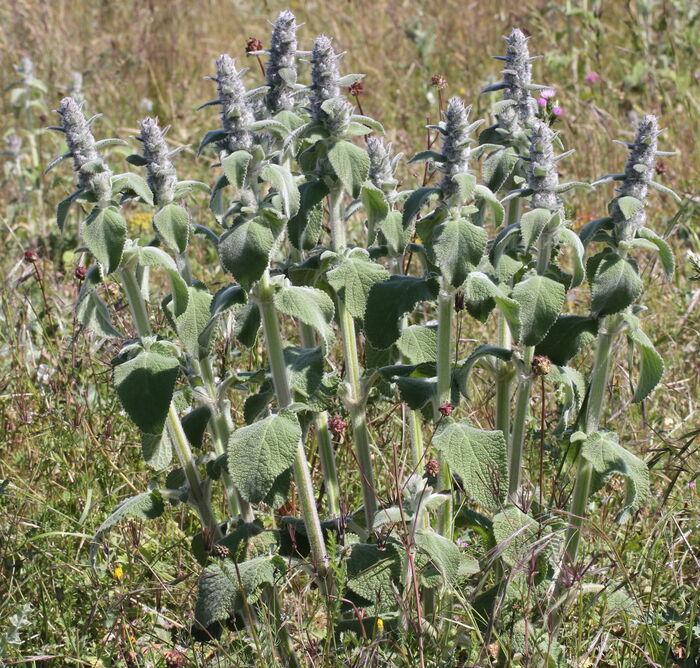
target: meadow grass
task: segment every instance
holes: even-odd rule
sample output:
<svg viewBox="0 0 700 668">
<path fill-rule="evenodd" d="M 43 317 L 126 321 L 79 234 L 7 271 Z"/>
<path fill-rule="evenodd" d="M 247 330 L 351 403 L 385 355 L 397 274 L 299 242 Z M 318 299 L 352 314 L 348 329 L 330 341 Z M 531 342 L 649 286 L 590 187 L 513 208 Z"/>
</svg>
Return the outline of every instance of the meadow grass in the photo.
<svg viewBox="0 0 700 668">
<path fill-rule="evenodd" d="M 535 36 L 539 80 L 556 87 L 565 112 L 559 124 L 568 147 L 578 149 L 567 165 L 573 178 L 614 171 L 625 155 L 610 139 L 630 137 L 633 117 L 646 113 L 658 114 L 665 148 L 680 154 L 664 160 L 665 183 L 685 198 L 680 210 L 663 196 L 655 198 L 648 215 L 653 227 L 671 243 L 679 268 L 669 283 L 650 254 L 643 263 L 650 315 L 647 328 L 666 364 L 665 377 L 650 400 L 632 406 L 631 353 L 618 344 L 616 384 L 610 388 L 609 416 L 628 445 L 651 466 L 652 496 L 635 521 L 619 528 L 612 522 L 620 488 L 610 488 L 594 498 L 583 546 L 587 589 L 569 613 L 560 638 L 578 666 L 694 666 L 700 662 L 700 521 L 700 496 L 695 485 L 700 439 L 700 287 L 685 254 L 700 251 L 700 150 L 696 142 L 700 128 L 700 12 L 692 2 L 678 0 L 613 3 L 477 2 L 290 2 L 53 2 L 16 0 L 0 6 L 0 86 L 14 80 L 13 66 L 25 55 L 33 58 L 37 76 L 48 84 L 48 109 L 56 107 L 72 70 L 82 71 L 89 109 L 101 109 L 100 136 L 132 136 L 149 102 L 175 145 L 195 144 L 211 117 L 194 109 L 209 96 L 210 83 L 202 80 L 220 51 L 244 58 L 246 38 L 267 36 L 269 19 L 284 7 L 293 10 L 308 36 L 326 31 L 347 51 L 347 70 L 367 73 L 360 102 L 364 111 L 395 131 L 388 138 L 411 155 L 427 119 L 436 121 L 438 102 L 430 76 L 444 74 L 448 92 L 475 102 L 474 116 L 483 116 L 490 102 L 478 92 L 499 77 L 488 56 L 503 52 L 502 36 L 518 25 Z M 54 230 L 54 204 L 68 193 L 70 176 L 39 173 L 60 142 L 36 129 L 54 123 L 40 109 L 17 113 L 4 99 L 2 135 L 24 131 L 31 118 L 36 157 L 25 147 L 19 171 L 4 170 L 0 187 L 3 280 L 0 297 L 0 665 L 57 666 L 166 665 L 166 652 L 178 642 L 186 646 L 199 568 L 188 548 L 194 519 L 176 508 L 149 525 L 130 519 L 112 532 L 96 573 L 88 568 L 89 541 L 109 508 L 147 485 L 150 475 L 140 457 L 139 435 L 123 413 L 109 382 L 110 362 L 118 348 L 98 342 L 77 325 L 72 308 L 79 288 L 73 232 L 63 238 Z M 261 624 L 258 639 L 242 633 L 219 644 L 191 644 L 185 666 L 272 665 L 270 655 L 257 649 L 270 641 L 269 625 Z M 407 455 L 400 411 L 386 409 L 369 416 L 387 457 L 380 486 L 392 488 L 392 443 L 401 462 Z M 314 656 L 322 611 L 300 605 L 285 610 L 306 642 L 299 655 Z M 335 656 L 338 665 L 388 665 L 380 639 Z M 569 215 L 576 229 L 599 214 L 611 193 L 604 189 L 578 198 Z M 224 280 L 213 252 L 198 248 L 192 263 L 215 284 Z M 188 149 L 182 159 L 192 177 L 211 182 L 210 161 Z M 464 351 L 484 337 L 482 326 L 465 316 L 459 330 Z M 492 396 L 475 394 L 467 416 L 488 428 L 485 408 Z M 426 665 L 445 665 L 446 647 L 426 641 Z M 338 449 L 340 479 L 355 466 L 347 443 Z M 611 582 L 624 583 L 629 599 L 619 601 L 601 586 Z M 341 485 L 353 506 L 363 494 L 356 480 Z M 115 290 L 112 303 L 128 330 L 127 309 Z M 414 664 L 417 650 L 407 638 L 401 662 Z M 249 58 L 249 82 L 263 82 L 256 59 Z M 144 224 L 135 210 L 128 221 L 134 227 Z M 39 256 L 33 264 L 23 258 L 28 248 Z M 216 353 L 224 363 L 229 351 L 219 344 Z M 586 82 L 589 72 L 598 72 L 599 81 Z M 206 205 L 197 213 L 206 224 Z M 250 357 L 263 356 L 262 345 Z"/>
</svg>

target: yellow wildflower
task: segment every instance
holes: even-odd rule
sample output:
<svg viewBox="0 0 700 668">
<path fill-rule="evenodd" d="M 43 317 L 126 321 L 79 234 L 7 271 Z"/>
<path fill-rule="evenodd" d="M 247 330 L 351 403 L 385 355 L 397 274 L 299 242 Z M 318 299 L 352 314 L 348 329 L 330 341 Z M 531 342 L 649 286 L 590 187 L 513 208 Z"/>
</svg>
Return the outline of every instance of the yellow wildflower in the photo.
<svg viewBox="0 0 700 668">
<path fill-rule="evenodd" d="M 376 622 L 376 628 L 379 633 L 381 633 L 382 632 L 384 627 L 384 623 L 382 619 L 380 618 L 378 618 Z"/>
<path fill-rule="evenodd" d="M 131 217 L 129 221 L 130 226 L 133 232 L 140 235 L 143 234 L 151 229 L 151 225 L 152 217 L 150 213 L 144 212 L 136 212 Z"/>
<path fill-rule="evenodd" d="M 121 566 L 118 566 L 113 569 L 112 573 L 115 579 L 119 581 L 123 580 L 123 570 Z"/>
</svg>

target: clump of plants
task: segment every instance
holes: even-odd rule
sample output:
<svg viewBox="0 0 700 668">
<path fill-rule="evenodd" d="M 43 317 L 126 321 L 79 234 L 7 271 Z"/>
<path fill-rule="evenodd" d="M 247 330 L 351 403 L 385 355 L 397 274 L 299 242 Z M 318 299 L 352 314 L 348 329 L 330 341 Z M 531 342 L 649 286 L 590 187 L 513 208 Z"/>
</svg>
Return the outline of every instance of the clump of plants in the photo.
<svg viewBox="0 0 700 668">
<path fill-rule="evenodd" d="M 265 85 L 248 87 L 246 71 L 224 53 L 215 62 L 215 98 L 202 106 L 219 111 L 197 151 L 219 171 L 213 186 L 181 177 L 181 164 L 156 118 L 142 119 L 130 171 L 117 173 L 100 149 L 121 139 L 97 139 L 78 99 L 66 97 L 57 110 L 77 188 L 57 206 L 61 230 L 75 211 L 84 251 L 92 260 L 75 307 L 78 320 L 96 336 L 120 341 L 111 377 L 123 408 L 140 432 L 144 460 L 153 470 L 153 485 L 121 503 L 98 528 L 91 548 L 96 564 L 106 532 L 125 517 L 156 518 L 175 505 L 190 507 L 201 524 L 190 545 L 202 568 L 189 641 L 225 640 L 229 633 L 249 635 L 263 661 L 295 665 L 328 659 L 341 644 L 378 645 L 386 661 L 399 662 L 414 656 L 424 665 L 424 643 L 439 645 L 445 662 L 482 662 L 494 655 L 502 665 L 565 665 L 567 651 L 559 641 L 569 599 L 584 585 L 579 547 L 590 498 L 614 475 L 625 478 L 617 522 L 632 521 L 650 491 L 648 469 L 606 419 L 605 406 L 617 339 L 625 336 L 637 351 L 636 403 L 646 399 L 662 377 L 663 363 L 644 330 L 643 282 L 635 257 L 641 252 L 657 252 L 668 277 L 675 270 L 671 250 L 645 219 L 649 188 L 668 190 L 652 181 L 659 132 L 654 116 L 643 117 L 630 144 L 625 170 L 588 184 L 559 180 L 568 154 L 555 127 L 561 110 L 550 87 L 533 83 L 527 40 L 516 28 L 506 40 L 502 80 L 486 90 L 499 93 L 487 127 L 458 96 L 441 103 L 442 118 L 428 128 L 430 146 L 407 161 L 423 164 L 423 181 L 411 190 L 379 122 L 358 112 L 348 98 L 364 75 L 340 73 L 343 57 L 325 35 L 300 52 L 295 17 L 285 10 L 274 23 L 269 49 L 250 52 L 265 61 Z M 606 213 L 575 232 L 566 216 L 565 199 L 608 181 L 619 184 Z M 119 330 L 101 293 L 106 280 L 117 281 L 132 318 L 128 332 Z M 213 290 L 192 260 L 192 249 L 210 246 L 227 281 Z M 153 239 L 145 245 L 131 234 L 124 214 L 135 207 L 152 217 Z M 386 444 L 378 431 L 381 415 L 398 410 L 406 439 Z M 485 414 L 469 418 L 476 383 L 493 397 Z M 586 285 L 591 292 L 585 310 L 572 312 L 567 296 Z M 307 628 L 286 612 L 292 604 L 304 607 L 315 622 Z M 460 332 L 496 334 L 466 350 Z M 272 643 L 261 643 L 259 620 L 268 620 Z"/>
</svg>

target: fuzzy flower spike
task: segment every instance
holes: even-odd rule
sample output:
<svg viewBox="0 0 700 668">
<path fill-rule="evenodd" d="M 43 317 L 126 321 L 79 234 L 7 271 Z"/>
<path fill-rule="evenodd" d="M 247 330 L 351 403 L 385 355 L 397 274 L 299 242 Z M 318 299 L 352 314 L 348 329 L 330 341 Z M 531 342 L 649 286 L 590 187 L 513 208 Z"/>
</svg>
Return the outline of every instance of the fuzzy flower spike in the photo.
<svg viewBox="0 0 700 668">
<path fill-rule="evenodd" d="M 531 204 L 533 209 L 542 208 L 555 212 L 561 208 L 561 201 L 557 194 L 559 183 L 555 162 L 553 143 L 556 135 L 546 124 L 538 120 L 533 125 L 530 140 L 530 156 L 527 168 L 528 185 L 532 192 Z"/>
<path fill-rule="evenodd" d="M 311 73 L 312 83 L 310 89 L 310 108 L 312 121 L 322 125 L 327 118 L 327 114 L 322 108 L 326 101 L 340 97 L 339 74 L 338 62 L 342 56 L 335 53 L 330 38 L 322 34 L 314 40 L 311 59 L 312 69 Z"/>
<path fill-rule="evenodd" d="M 78 186 L 80 190 L 91 191 L 99 204 L 109 201 L 111 197 L 111 173 L 102 156 L 97 149 L 94 137 L 89 127 L 90 121 L 86 120 L 81 107 L 72 97 L 66 97 L 61 102 L 57 112 L 61 118 L 61 125 L 73 164 L 74 170 L 78 178 Z"/>
<path fill-rule="evenodd" d="M 298 28 L 294 14 L 286 9 L 280 13 L 274 25 L 270 40 L 269 58 L 266 69 L 266 75 L 268 90 L 265 99 L 265 103 L 269 111 L 273 114 L 283 110 L 292 110 L 295 105 L 294 87 L 297 79 L 296 61 L 297 45 L 296 32 Z"/>
<path fill-rule="evenodd" d="M 628 241 L 634 238 L 638 230 L 644 226 L 646 217 L 645 208 L 648 189 L 652 182 L 655 166 L 655 158 L 657 151 L 657 140 L 659 133 L 656 116 L 651 115 L 645 115 L 639 124 L 634 142 L 629 145 L 629 152 L 622 182 L 619 191 L 619 195 L 614 201 L 612 207 L 612 214 L 615 226 L 615 236 L 618 241 Z M 620 207 L 619 200 L 624 197 L 633 197 L 642 204 L 628 219 Z"/>
<path fill-rule="evenodd" d="M 218 142 L 219 148 L 229 154 L 239 150 L 250 150 L 253 143 L 253 136 L 249 128 L 255 119 L 253 111 L 246 96 L 246 91 L 241 76 L 242 72 L 236 69 L 234 59 L 227 54 L 223 54 L 216 60 L 216 75 L 215 79 L 217 83 L 221 113 L 222 127 L 227 133 L 226 138 Z"/>
<path fill-rule="evenodd" d="M 505 56 L 495 56 L 496 59 L 503 61 L 505 66 L 502 72 L 502 81 L 486 88 L 483 92 L 503 91 L 503 100 L 498 103 L 496 115 L 497 123 L 493 129 L 513 143 L 522 144 L 521 150 L 526 150 L 528 133 L 537 115 L 537 101 L 531 95 L 531 90 L 542 87 L 532 85 L 532 61 L 536 59 L 529 56 L 528 39 L 520 29 L 516 28 L 505 39 L 507 44 Z"/>
<path fill-rule="evenodd" d="M 141 132 L 138 138 L 143 146 L 143 156 L 146 161 L 146 166 L 148 177 L 148 184 L 154 196 L 155 205 L 162 206 L 171 202 L 173 198 L 175 184 L 177 180 L 176 172 L 170 157 L 170 153 L 164 138 L 168 129 L 162 130 L 155 119 L 148 117 L 139 122 Z"/>
<path fill-rule="evenodd" d="M 370 162 L 369 173 L 368 178 L 373 185 L 385 191 L 391 191 L 395 190 L 397 183 L 394 173 L 400 155 L 392 157 L 392 143 L 387 144 L 381 139 L 373 135 L 367 137 L 366 147 Z"/>
<path fill-rule="evenodd" d="M 469 126 L 468 115 L 471 107 L 465 107 L 464 102 L 458 97 L 452 97 L 448 102 L 443 125 L 442 150 L 444 161 L 441 166 L 444 175 L 440 187 L 442 191 L 443 199 L 448 200 L 459 191 L 459 185 L 455 177 L 468 171 L 468 162 L 470 154 L 469 145 L 472 141 L 470 135 L 471 130 L 474 126 Z"/>
</svg>

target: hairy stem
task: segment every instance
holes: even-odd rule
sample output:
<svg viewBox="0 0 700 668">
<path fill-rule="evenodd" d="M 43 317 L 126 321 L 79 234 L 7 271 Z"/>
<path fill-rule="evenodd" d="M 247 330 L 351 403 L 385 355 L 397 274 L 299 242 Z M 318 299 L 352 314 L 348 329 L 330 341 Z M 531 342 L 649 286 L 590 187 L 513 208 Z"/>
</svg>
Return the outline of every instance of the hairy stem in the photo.
<svg viewBox="0 0 700 668">
<path fill-rule="evenodd" d="M 437 397 L 435 409 L 435 419 L 439 420 L 441 415 L 438 408 L 450 399 L 450 394 L 452 375 L 452 317 L 454 302 L 454 296 L 452 292 L 442 289 L 438 298 L 438 330 L 437 353 Z M 442 536 L 451 537 L 452 531 L 452 495 L 450 494 L 447 501 L 442 504 L 438 512 L 437 530 Z M 439 471 L 437 485 L 438 490 L 452 490 L 452 480 L 450 471 L 446 461 L 440 455 L 439 460 Z"/>
<path fill-rule="evenodd" d="M 337 469 L 334 449 L 328 426 L 328 414 L 325 410 L 314 415 L 319 456 L 324 478 L 324 483 L 329 514 L 332 518 L 340 515 L 340 488 L 338 480 Z M 312 348 L 316 345 L 313 330 L 309 326 L 301 322 L 300 326 L 302 345 L 306 348 Z"/>
<path fill-rule="evenodd" d="M 190 446 L 173 402 L 171 402 L 168 413 L 167 426 L 180 464 L 186 476 L 192 498 L 199 514 L 203 527 L 207 529 L 215 540 L 219 540 L 222 536 L 221 531 L 215 517 L 208 494 L 204 491 Z M 142 338 L 150 336 L 152 332 L 145 303 L 135 271 L 132 267 L 126 266 L 120 272 L 125 293 L 138 335 Z"/>
<path fill-rule="evenodd" d="M 531 366 L 535 350 L 534 346 L 527 346 L 523 353 L 523 367 L 519 375 L 519 381 L 517 386 L 515 412 L 513 420 L 509 454 L 509 497 L 512 503 L 517 503 L 517 494 L 520 487 L 527 419 L 529 414 L 529 407 L 533 382 L 532 370 Z M 538 274 L 543 276 L 549 265 L 551 254 L 551 234 L 544 231 L 540 239 L 537 257 L 536 268 Z"/>
<path fill-rule="evenodd" d="M 337 313 L 341 333 L 346 369 L 346 402 L 350 416 L 355 453 L 360 471 L 363 495 L 365 517 L 368 530 L 371 529 L 377 508 L 376 496 L 370 448 L 370 438 L 365 408 L 365 401 L 361 378 L 361 371 L 358 354 L 358 345 L 354 320 L 339 296 L 336 300 Z M 338 185 L 332 191 L 330 197 L 330 220 L 332 249 L 337 253 L 341 253 L 345 250 L 346 236 L 341 212 L 343 192 L 342 186 Z"/>
<path fill-rule="evenodd" d="M 199 361 L 199 368 L 209 399 L 209 405 L 212 412 L 210 422 L 212 429 L 213 441 L 216 454 L 220 456 L 225 454 L 230 436 L 230 430 L 223 407 L 217 399 L 217 395 L 213 372 L 210 359 L 206 357 Z M 240 515 L 241 519 L 247 523 L 252 523 L 255 519 L 251 505 L 244 499 L 240 495 L 228 472 L 224 471 L 222 476 L 231 513 L 233 517 Z"/>
<path fill-rule="evenodd" d="M 269 280 L 269 275 L 267 270 L 259 281 L 256 298 L 261 314 L 266 346 L 277 402 L 280 409 L 287 408 L 293 401 L 283 354 L 283 347 L 277 314 L 273 301 L 273 289 Z M 299 440 L 293 466 L 294 476 L 298 491 L 300 505 L 310 545 L 313 562 L 318 572 L 323 588 L 328 573 L 326 549 L 315 500 L 309 464 L 305 453 L 303 439 Z"/>
</svg>

